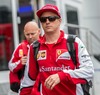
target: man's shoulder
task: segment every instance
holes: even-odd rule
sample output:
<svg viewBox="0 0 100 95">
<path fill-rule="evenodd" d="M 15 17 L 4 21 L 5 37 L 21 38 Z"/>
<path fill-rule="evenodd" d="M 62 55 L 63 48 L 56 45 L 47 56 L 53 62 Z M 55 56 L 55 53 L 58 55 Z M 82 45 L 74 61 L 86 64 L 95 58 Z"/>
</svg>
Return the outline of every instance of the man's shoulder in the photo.
<svg viewBox="0 0 100 95">
<path fill-rule="evenodd" d="M 23 40 L 20 44 L 23 44 L 28 45 L 29 44 L 27 40 Z"/>
<path fill-rule="evenodd" d="M 15 49 L 16 50 L 23 49 L 23 47 L 27 47 L 27 45 L 28 45 L 26 41 L 22 41 L 22 43 L 21 41 Z"/>
</svg>

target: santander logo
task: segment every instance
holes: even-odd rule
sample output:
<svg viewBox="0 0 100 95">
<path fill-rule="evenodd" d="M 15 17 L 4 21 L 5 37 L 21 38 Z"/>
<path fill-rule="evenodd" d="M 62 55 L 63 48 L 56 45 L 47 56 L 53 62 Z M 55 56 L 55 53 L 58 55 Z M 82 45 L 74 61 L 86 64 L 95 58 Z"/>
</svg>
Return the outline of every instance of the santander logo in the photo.
<svg viewBox="0 0 100 95">
<path fill-rule="evenodd" d="M 47 72 L 54 71 L 58 71 L 69 70 L 70 68 L 70 66 L 66 66 L 62 65 L 61 67 L 47 67 L 43 66 L 39 69 L 41 73 L 42 72 Z"/>
</svg>

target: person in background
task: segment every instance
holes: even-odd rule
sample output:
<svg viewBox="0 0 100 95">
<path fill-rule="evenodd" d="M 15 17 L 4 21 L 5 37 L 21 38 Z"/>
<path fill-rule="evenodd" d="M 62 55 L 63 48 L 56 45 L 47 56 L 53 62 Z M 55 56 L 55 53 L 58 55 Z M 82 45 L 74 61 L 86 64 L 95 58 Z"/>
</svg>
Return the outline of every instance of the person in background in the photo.
<svg viewBox="0 0 100 95">
<path fill-rule="evenodd" d="M 82 42 L 78 37 L 75 38 L 75 42 L 74 43 L 76 52 L 77 68 L 76 67 L 73 63 L 72 59 L 68 51 L 68 49 L 66 45 L 67 37 L 68 39 L 68 34 L 65 34 L 63 30 L 60 30 L 61 21 L 62 21 L 61 15 L 57 6 L 50 4 L 48 4 L 44 6 L 39 10 L 37 11 L 37 15 L 40 21 L 42 27 L 44 31 L 44 35 L 42 39 L 37 41 L 41 44 L 40 45 L 39 50 L 37 56 L 37 62 L 35 61 L 34 56 L 34 52 L 33 45 L 30 46 L 29 56 L 28 60 L 29 66 L 28 71 L 29 79 L 35 81 L 36 79 L 35 85 L 30 87 L 28 84 L 27 86 L 20 91 L 20 95 L 83 95 L 83 91 L 81 85 L 81 84 L 85 84 L 88 81 L 92 80 L 94 71 L 93 66 L 93 64 L 89 55 L 84 44 Z M 36 89 L 38 89 L 38 83 L 41 83 L 42 88 L 40 93 L 39 94 L 38 90 L 35 92 Z M 37 67 L 37 63 L 38 63 L 39 69 L 39 71 Z M 38 79 L 37 77 L 38 75 Z M 30 82 L 29 80 L 28 82 Z M 24 84 L 26 84 L 25 82 Z"/>
<path fill-rule="evenodd" d="M 9 76 L 10 84 L 10 89 L 14 92 L 18 93 L 20 86 L 20 84 L 24 74 L 25 66 L 27 62 L 27 56 L 29 48 L 29 47 L 32 43 L 38 39 L 39 39 L 40 34 L 40 30 L 36 22 L 32 21 L 30 21 L 26 23 L 24 27 L 24 31 L 22 32 L 24 32 L 25 40 L 22 41 L 17 47 L 14 51 L 12 55 L 11 60 L 9 62 L 9 66 L 10 72 Z"/>
</svg>

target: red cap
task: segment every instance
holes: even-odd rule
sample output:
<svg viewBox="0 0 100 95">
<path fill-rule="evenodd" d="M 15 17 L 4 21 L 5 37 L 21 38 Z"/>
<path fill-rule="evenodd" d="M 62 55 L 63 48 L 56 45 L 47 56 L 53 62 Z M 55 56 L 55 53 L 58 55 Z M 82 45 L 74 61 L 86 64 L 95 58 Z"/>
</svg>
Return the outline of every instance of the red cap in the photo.
<svg viewBox="0 0 100 95">
<path fill-rule="evenodd" d="M 57 6 L 50 4 L 48 4 L 46 5 L 39 10 L 37 12 L 37 16 L 40 18 L 43 12 L 47 12 L 48 11 L 52 12 L 56 14 L 61 18 L 61 16 L 59 10 Z"/>
</svg>

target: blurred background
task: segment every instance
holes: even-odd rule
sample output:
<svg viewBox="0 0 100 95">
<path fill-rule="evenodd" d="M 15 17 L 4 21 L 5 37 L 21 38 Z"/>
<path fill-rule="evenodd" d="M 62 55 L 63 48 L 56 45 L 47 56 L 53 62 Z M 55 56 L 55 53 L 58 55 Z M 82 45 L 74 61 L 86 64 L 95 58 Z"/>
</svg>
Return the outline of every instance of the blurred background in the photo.
<svg viewBox="0 0 100 95">
<path fill-rule="evenodd" d="M 100 36 L 100 12 L 100 0 L 0 0 L 0 95 L 9 95 L 10 88 L 9 87 L 9 76 L 8 63 L 11 57 L 13 51 L 17 46 L 24 38 L 23 33 L 23 28 L 26 22 L 31 20 L 35 20 L 41 28 L 41 26 L 36 15 L 36 11 L 44 5 L 48 3 L 49 3 L 57 5 L 60 10 L 62 18 L 62 22 L 61 29 L 65 31 L 65 33 L 74 34 L 78 35 L 85 45 L 92 59 L 94 66 L 95 71 L 93 81 L 93 87 L 91 90 L 91 95 L 99 95 L 100 93 L 100 89 L 99 91 L 100 85 Z M 41 34 L 43 34 L 43 31 L 41 31 Z M 14 94 L 15 93 L 11 94 L 14 95 Z"/>
</svg>

